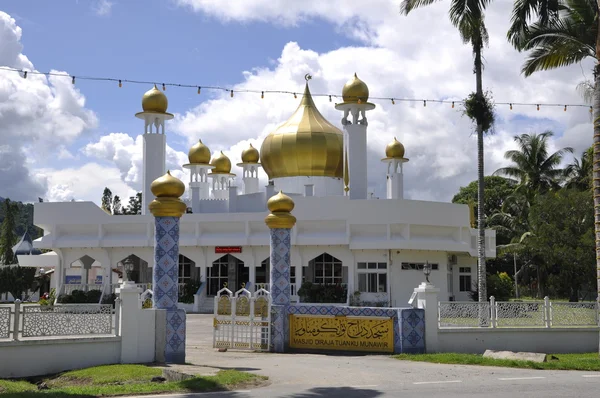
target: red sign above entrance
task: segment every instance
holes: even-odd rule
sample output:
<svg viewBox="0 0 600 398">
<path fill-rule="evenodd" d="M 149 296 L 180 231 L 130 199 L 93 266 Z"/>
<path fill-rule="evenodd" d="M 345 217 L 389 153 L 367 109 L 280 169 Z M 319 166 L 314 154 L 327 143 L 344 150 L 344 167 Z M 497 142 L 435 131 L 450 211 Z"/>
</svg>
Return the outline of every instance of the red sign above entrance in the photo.
<svg viewBox="0 0 600 398">
<path fill-rule="evenodd" d="M 242 247 L 238 246 L 219 246 L 215 247 L 215 253 L 242 253 Z"/>
</svg>

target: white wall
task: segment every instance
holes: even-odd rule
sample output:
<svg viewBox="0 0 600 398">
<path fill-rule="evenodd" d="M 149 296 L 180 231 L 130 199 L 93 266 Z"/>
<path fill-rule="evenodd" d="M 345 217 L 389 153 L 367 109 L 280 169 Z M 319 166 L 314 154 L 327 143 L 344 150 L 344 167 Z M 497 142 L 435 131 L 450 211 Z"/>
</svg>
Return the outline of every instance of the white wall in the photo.
<svg viewBox="0 0 600 398">
<path fill-rule="evenodd" d="M 5 378 L 39 376 L 68 370 L 108 364 L 120 363 L 121 347 L 121 337 L 98 337 L 96 338 L 46 338 L 42 340 L 10 342 L 0 342 L 0 377 Z"/>
<path fill-rule="evenodd" d="M 470 329 L 465 328 L 461 329 L 438 329 L 439 352 L 473 353 L 482 354 L 487 349 L 547 353 L 580 353 L 597 352 L 599 345 L 599 328 L 553 328 L 549 329 L 537 328 L 522 328 L 490 329 L 476 328 Z"/>
<path fill-rule="evenodd" d="M 287 194 L 292 194 L 305 195 L 305 185 L 312 184 L 313 186 L 313 196 L 321 197 L 330 196 L 342 196 L 344 193 L 343 188 L 344 186 L 341 178 L 325 177 L 318 177 L 297 176 L 293 177 L 273 178 L 276 192 L 280 190 Z"/>
<path fill-rule="evenodd" d="M 461 256 L 457 256 L 457 263 L 453 267 L 452 275 L 453 281 L 453 288 L 454 290 L 452 294 L 454 295 L 455 301 L 471 301 L 471 298 L 469 292 L 460 292 L 460 267 L 469 267 L 471 270 L 471 280 L 472 284 L 476 284 L 478 280 L 477 275 L 477 257 Z M 448 300 L 442 297 L 439 299 L 442 301 Z"/>
</svg>

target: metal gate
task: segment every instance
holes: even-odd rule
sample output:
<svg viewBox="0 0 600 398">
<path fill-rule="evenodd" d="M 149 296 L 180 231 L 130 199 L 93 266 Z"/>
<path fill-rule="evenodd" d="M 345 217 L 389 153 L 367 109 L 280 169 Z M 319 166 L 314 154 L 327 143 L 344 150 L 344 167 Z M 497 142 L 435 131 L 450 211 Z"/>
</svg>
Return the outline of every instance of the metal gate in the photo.
<svg viewBox="0 0 600 398">
<path fill-rule="evenodd" d="M 216 295 L 214 305 L 214 317 L 213 348 L 263 351 L 268 351 L 270 346 L 271 330 L 271 295 L 267 290 L 259 289 L 254 295 L 244 287 L 234 294 L 228 288 L 223 288 Z"/>
</svg>

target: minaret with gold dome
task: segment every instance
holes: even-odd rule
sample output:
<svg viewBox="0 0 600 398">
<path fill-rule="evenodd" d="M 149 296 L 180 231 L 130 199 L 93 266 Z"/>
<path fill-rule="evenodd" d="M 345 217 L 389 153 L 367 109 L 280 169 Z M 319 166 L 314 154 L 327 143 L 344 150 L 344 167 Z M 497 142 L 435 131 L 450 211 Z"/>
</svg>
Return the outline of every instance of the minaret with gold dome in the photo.
<svg viewBox="0 0 600 398">
<path fill-rule="evenodd" d="M 205 200 L 210 198 L 210 182 L 208 179 L 209 171 L 216 167 L 210 164 L 211 156 L 211 151 L 200 139 L 196 144 L 191 147 L 188 153 L 188 157 L 189 163 L 182 166 L 190 171 L 190 181 L 189 186 L 192 211 L 196 213 L 200 212 L 200 201 Z"/>
<path fill-rule="evenodd" d="M 167 113 L 168 104 L 168 100 L 165 94 L 155 86 L 144 94 L 142 100 L 142 111 L 134 115 L 144 121 L 143 147 L 142 206 L 142 214 L 147 214 L 148 210 L 148 206 L 155 198 L 150 188 L 153 181 L 165 174 L 166 162 L 166 146 L 165 121 L 173 118 L 173 114 Z"/>
<path fill-rule="evenodd" d="M 207 176 L 213 179 L 212 192 L 213 199 L 218 199 L 225 200 L 229 199 L 229 188 L 231 180 L 236 176 L 230 172 L 232 165 L 230 159 L 221 151 L 212 158 L 210 165 L 213 166 L 212 172 Z"/>
<path fill-rule="evenodd" d="M 259 162 L 260 158 L 260 152 L 250 144 L 248 148 L 247 148 L 242 151 L 241 158 L 242 162 L 236 165 L 243 168 L 243 183 L 244 185 L 243 194 L 250 194 L 259 192 L 259 186 L 258 169 L 262 166 Z"/>
<path fill-rule="evenodd" d="M 347 156 L 348 160 L 349 188 L 349 195 L 350 199 L 367 199 L 367 192 L 368 186 L 367 181 L 367 124 L 366 111 L 374 109 L 375 105 L 368 102 L 369 95 L 369 91 L 368 87 L 355 73 L 353 78 L 348 81 L 344 86 L 342 92 L 343 102 L 335 105 L 336 109 L 343 111 L 342 125 L 344 126 Z M 347 119 L 351 116 L 352 120 Z"/>
<path fill-rule="evenodd" d="M 387 175 L 387 199 L 403 199 L 403 164 L 409 161 L 409 159 L 405 158 L 405 149 L 403 144 L 401 143 L 394 137 L 393 141 L 386 146 L 385 153 L 385 157 L 381 161 L 388 164 Z"/>
</svg>

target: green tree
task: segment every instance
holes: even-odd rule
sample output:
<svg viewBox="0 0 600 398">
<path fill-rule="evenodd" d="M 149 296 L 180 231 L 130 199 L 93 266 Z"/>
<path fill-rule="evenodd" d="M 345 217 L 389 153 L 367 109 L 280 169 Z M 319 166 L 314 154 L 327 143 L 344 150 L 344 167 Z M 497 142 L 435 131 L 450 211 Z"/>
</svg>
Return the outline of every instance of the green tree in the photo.
<svg viewBox="0 0 600 398">
<path fill-rule="evenodd" d="M 124 208 L 123 213 L 124 214 L 128 214 L 132 215 L 141 214 L 142 202 L 142 192 L 137 192 L 136 195 L 129 198 L 129 202 L 128 206 Z"/>
<path fill-rule="evenodd" d="M 113 199 L 112 206 L 112 214 L 115 215 L 123 214 L 123 212 L 120 197 L 117 195 L 115 195 Z"/>
<path fill-rule="evenodd" d="M 592 170 L 593 166 L 592 162 L 593 156 L 593 147 L 591 147 L 582 153 L 581 160 L 574 158 L 574 161 L 565 168 L 566 187 L 576 189 L 583 191 L 592 189 Z"/>
<path fill-rule="evenodd" d="M 8 292 L 12 295 L 14 299 L 24 300 L 23 293 L 31 288 L 35 280 L 36 268 L 28 267 L 21 267 L 17 265 L 13 265 L 9 266 L 0 267 L 0 278 L 3 282 L 1 287 L 5 290 L 0 292 L 1 293 Z"/>
<path fill-rule="evenodd" d="M 579 294 L 582 289 L 588 289 L 593 286 L 595 262 L 594 253 L 594 228 L 593 207 L 589 191 L 562 190 L 538 197 L 530 212 L 530 221 L 532 232 L 526 243 L 529 249 L 544 261 L 539 267 L 549 278 L 557 295 L 568 296 L 571 301 L 578 301 Z M 548 288 L 544 284 L 544 275 L 539 275 L 539 282 L 542 288 Z"/>
<path fill-rule="evenodd" d="M 4 204 L 4 219 L 0 228 L 0 264 L 5 265 L 11 265 L 16 263 L 16 257 L 11 248 L 17 243 L 15 232 L 15 219 L 16 207 L 9 199 L 5 199 Z"/>
<path fill-rule="evenodd" d="M 551 154 L 548 151 L 548 139 L 554 135 L 550 130 L 540 134 L 522 134 L 514 138 L 518 144 L 519 148 L 515 150 L 510 150 L 506 152 L 504 157 L 512 162 L 512 165 L 496 170 L 493 175 L 503 175 L 515 182 L 518 185 L 516 191 L 526 196 L 530 202 L 537 193 L 542 192 L 542 193 L 554 188 L 559 188 L 559 184 L 564 175 L 564 170 L 558 168 L 562 160 L 565 153 L 572 153 L 573 149 L 569 147 L 563 148 Z"/>
<path fill-rule="evenodd" d="M 105 187 L 102 197 L 101 202 L 101 208 L 105 211 L 110 214 L 112 214 L 112 207 L 113 199 L 111 190 L 107 187 Z"/>
<path fill-rule="evenodd" d="M 464 43 L 471 45 L 474 59 L 474 71 L 476 83 L 476 90 L 465 100 L 465 112 L 476 124 L 478 156 L 478 214 L 477 218 L 478 226 L 478 280 L 479 302 L 487 301 L 486 285 L 485 232 L 484 201 L 484 148 L 483 144 L 484 134 L 491 131 L 494 121 L 493 105 L 488 97 L 484 94 L 482 81 L 483 71 L 483 60 L 482 55 L 484 46 L 488 44 L 489 39 L 484 20 L 484 11 L 492 0 L 451 0 L 449 14 L 451 23 L 457 28 Z M 406 15 L 417 8 L 429 5 L 440 0 L 403 0 L 401 4 L 401 12 Z"/>
<path fill-rule="evenodd" d="M 599 19 L 600 9 L 597 0 L 517 0 L 514 5 L 512 23 L 508 33 L 508 38 L 519 51 L 532 51 L 523 68 L 523 73 L 528 76 L 537 71 L 547 70 L 575 64 L 590 57 L 595 60 L 593 88 L 593 122 L 594 126 L 593 139 L 593 174 L 592 183 L 594 207 L 594 219 L 600 221 L 600 80 L 598 76 L 600 72 L 600 38 Z M 596 223 L 595 235 L 596 263 L 597 274 L 600 275 L 600 223 Z M 600 277 L 598 277 L 596 289 L 600 297 Z M 584 83 L 583 87 L 589 84 Z"/>
</svg>

